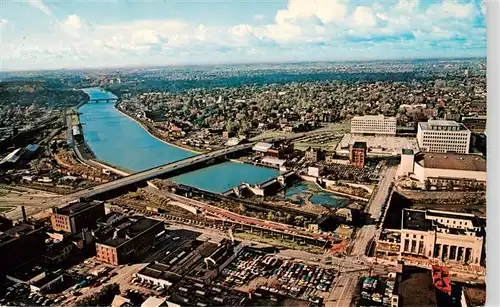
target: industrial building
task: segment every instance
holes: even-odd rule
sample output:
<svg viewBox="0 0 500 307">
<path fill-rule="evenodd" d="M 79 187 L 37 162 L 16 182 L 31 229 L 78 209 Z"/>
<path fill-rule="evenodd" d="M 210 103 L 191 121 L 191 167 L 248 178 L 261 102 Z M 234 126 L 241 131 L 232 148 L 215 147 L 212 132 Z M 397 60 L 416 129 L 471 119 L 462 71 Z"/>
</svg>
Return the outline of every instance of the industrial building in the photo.
<svg viewBox="0 0 500 307">
<path fill-rule="evenodd" d="M 401 225 L 401 234 L 400 253 L 404 255 L 419 256 L 442 261 L 448 261 L 458 263 L 480 265 L 483 254 L 484 240 L 485 235 L 483 226 L 481 220 L 473 214 L 457 213 L 433 210 L 423 210 L 403 209 Z"/>
<path fill-rule="evenodd" d="M 356 116 L 351 119 L 351 134 L 373 134 L 392 135 L 396 135 L 396 129 L 397 125 L 395 117 L 385 117 L 382 115 L 369 115 L 365 116 Z"/>
<path fill-rule="evenodd" d="M 9 271 L 13 270 L 17 267 L 42 255 L 45 250 L 45 232 L 43 228 L 27 223 L 22 223 L 0 232 L 0 259 L 2 259 L 0 266 L 0 280 Z"/>
<path fill-rule="evenodd" d="M 53 207 L 50 215 L 52 227 L 55 231 L 61 231 L 74 234 L 80 232 L 83 228 L 92 229 L 96 227 L 98 220 L 104 218 L 105 214 L 104 203 L 101 201 L 93 201 L 89 202 L 77 202 L 71 203 L 62 208 Z"/>
<path fill-rule="evenodd" d="M 18 148 L 11 152 L 0 161 L 0 168 L 3 169 L 16 168 L 20 168 L 24 167 L 33 159 L 39 154 L 40 150 L 40 146 L 36 144 L 31 144 L 23 148 Z"/>
<path fill-rule="evenodd" d="M 464 124 L 453 121 L 441 120 L 430 120 L 427 122 L 418 122 L 417 141 L 419 146 L 422 151 L 435 152 L 448 152 L 469 153 L 471 132 Z"/>
<path fill-rule="evenodd" d="M 280 141 L 272 143 L 260 142 L 256 144 L 252 147 L 252 150 L 259 153 L 263 156 L 278 159 L 289 159 L 293 155 L 294 149 L 294 144 L 290 142 Z"/>
<path fill-rule="evenodd" d="M 445 184 L 449 183 L 472 186 L 482 185 L 486 184 L 487 173 L 486 172 L 486 161 L 484 157 L 477 155 L 460 154 L 450 153 L 438 153 L 420 152 L 415 154 L 413 150 L 406 149 L 402 150 L 401 161 L 398 171 L 398 176 L 408 176 L 416 179 L 423 183 L 428 179 L 432 185 L 441 184 Z"/>
<path fill-rule="evenodd" d="M 367 146 L 366 142 L 355 142 L 354 144 L 349 146 L 349 157 L 350 165 L 358 167 L 363 167 L 365 166 L 367 151 Z"/>
<path fill-rule="evenodd" d="M 124 218 L 115 226 L 109 227 L 107 231 L 103 233 L 101 238 L 97 239 L 96 248 L 97 260 L 114 265 L 124 264 L 136 259 L 150 250 L 153 246 L 158 238 L 165 230 L 165 226 L 162 221 L 139 217 L 137 219 L 133 218 Z"/>
</svg>

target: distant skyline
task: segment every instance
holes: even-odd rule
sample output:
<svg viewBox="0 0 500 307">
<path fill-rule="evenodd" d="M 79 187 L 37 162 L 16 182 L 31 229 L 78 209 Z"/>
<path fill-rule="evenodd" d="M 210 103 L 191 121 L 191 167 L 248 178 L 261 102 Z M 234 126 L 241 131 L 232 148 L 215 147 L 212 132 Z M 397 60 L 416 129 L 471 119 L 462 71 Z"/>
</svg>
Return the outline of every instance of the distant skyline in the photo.
<svg viewBox="0 0 500 307">
<path fill-rule="evenodd" d="M 486 57 L 485 5 L 483 1 L 436 1 L 386 0 L 382 1 L 300 0 L 247 1 L 195 0 L 134 1 L 106 0 L 101 2 L 24 0 L 4 2 L 0 3 L 1 70 L 16 70 L 60 69 L 203 64 L 329 61 L 419 58 Z"/>
</svg>

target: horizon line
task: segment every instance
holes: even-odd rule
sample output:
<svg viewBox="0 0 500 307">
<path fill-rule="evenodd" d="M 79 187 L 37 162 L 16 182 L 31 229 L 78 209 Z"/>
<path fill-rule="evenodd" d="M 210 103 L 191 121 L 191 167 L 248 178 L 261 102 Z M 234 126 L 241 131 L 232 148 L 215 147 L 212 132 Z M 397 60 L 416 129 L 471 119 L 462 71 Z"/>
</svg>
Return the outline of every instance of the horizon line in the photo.
<svg viewBox="0 0 500 307">
<path fill-rule="evenodd" d="M 419 57 L 382 58 L 366 59 L 354 59 L 332 60 L 302 60 L 260 61 L 216 63 L 202 63 L 180 64 L 140 64 L 127 66 L 121 65 L 97 67 L 90 66 L 86 67 L 62 68 L 50 68 L 28 69 L 1 69 L 0 74 L 22 72 L 35 72 L 68 71 L 89 71 L 96 70 L 139 69 L 164 68 L 179 67 L 193 67 L 214 66 L 218 66 L 259 65 L 286 64 L 324 63 L 338 63 L 361 62 L 394 61 L 429 60 L 448 60 L 455 59 L 459 60 L 472 59 L 487 59 L 487 56 L 454 56 L 432 57 L 423 56 Z"/>
</svg>

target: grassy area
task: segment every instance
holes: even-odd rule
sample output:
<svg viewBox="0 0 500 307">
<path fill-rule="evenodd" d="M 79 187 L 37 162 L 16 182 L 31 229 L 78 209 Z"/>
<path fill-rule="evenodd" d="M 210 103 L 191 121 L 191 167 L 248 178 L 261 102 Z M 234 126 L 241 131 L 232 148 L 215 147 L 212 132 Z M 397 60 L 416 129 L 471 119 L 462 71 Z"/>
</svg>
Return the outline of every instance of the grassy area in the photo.
<svg viewBox="0 0 500 307">
<path fill-rule="evenodd" d="M 247 233 L 235 233 L 234 236 L 238 238 L 259 242 L 265 243 L 276 246 L 280 246 L 288 248 L 306 251 L 312 253 L 321 254 L 325 253 L 324 252 L 323 248 L 306 245 L 299 245 L 298 243 L 291 241 L 272 238 L 266 237 L 262 237 L 258 235 Z"/>
<path fill-rule="evenodd" d="M 13 209 L 13 207 L 0 207 L 0 213 L 7 212 Z"/>
<path fill-rule="evenodd" d="M 266 131 L 262 133 L 261 134 L 254 137 L 252 139 L 256 140 L 260 140 L 268 138 L 274 138 L 279 137 L 292 135 L 292 133 L 290 133 L 279 131 Z"/>
</svg>

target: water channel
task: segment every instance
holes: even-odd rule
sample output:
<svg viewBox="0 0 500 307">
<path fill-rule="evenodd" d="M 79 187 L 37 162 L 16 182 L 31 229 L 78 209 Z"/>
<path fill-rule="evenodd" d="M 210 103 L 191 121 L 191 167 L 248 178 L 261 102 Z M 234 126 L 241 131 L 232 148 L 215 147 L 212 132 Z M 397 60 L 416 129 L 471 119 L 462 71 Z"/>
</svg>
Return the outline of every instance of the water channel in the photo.
<svg viewBox="0 0 500 307">
<path fill-rule="evenodd" d="M 121 113 L 114 107 L 114 103 L 102 101 L 84 104 L 79 110 L 81 122 L 83 126 L 84 138 L 98 159 L 112 165 L 136 172 L 141 171 L 195 155 L 191 152 L 166 143 L 152 136 L 137 123 Z M 274 169 L 233 162 L 227 162 L 212 166 L 171 178 L 175 182 L 195 187 L 204 190 L 218 193 L 226 191 L 244 181 L 251 184 L 255 184 L 277 176 L 280 172 Z M 100 99 L 117 98 L 112 94 L 96 87 L 83 90 L 93 99 Z"/>
<path fill-rule="evenodd" d="M 151 135 L 136 122 L 123 114 L 116 109 L 113 102 L 100 101 L 88 103 L 79 108 L 80 120 L 83 126 L 84 138 L 98 159 L 108 164 L 132 171 L 137 172 L 180 160 L 197 154 L 169 144 Z M 202 190 L 218 193 L 224 192 L 244 182 L 255 184 L 277 176 L 280 172 L 274 169 L 234 162 L 225 162 L 170 178 L 173 182 L 195 187 Z M 344 207 L 349 201 L 324 191 L 316 191 L 309 185 L 300 183 L 287 190 L 287 199 L 297 194 L 301 196 L 312 195 L 309 199 L 313 204 L 323 204 L 334 207 Z M 92 100 L 116 98 L 113 94 L 98 88 L 89 88 L 84 90 Z"/>
</svg>

